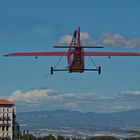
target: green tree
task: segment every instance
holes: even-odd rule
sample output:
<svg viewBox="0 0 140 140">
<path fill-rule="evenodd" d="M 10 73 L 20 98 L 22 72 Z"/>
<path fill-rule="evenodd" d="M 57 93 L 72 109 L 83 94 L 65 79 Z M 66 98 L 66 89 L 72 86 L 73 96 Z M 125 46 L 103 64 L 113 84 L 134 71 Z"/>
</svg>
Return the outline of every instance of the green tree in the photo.
<svg viewBox="0 0 140 140">
<path fill-rule="evenodd" d="M 110 136 L 96 136 L 98 137 L 93 137 L 86 140 L 118 140 L 120 139 Z"/>
<path fill-rule="evenodd" d="M 50 134 L 47 136 L 42 137 L 42 139 L 40 140 L 58 140 L 51 134 Z"/>
<path fill-rule="evenodd" d="M 140 137 L 135 137 L 137 138 L 129 138 L 125 140 L 140 140 Z"/>
<path fill-rule="evenodd" d="M 62 136 L 57 136 L 57 140 L 64 140 L 66 139 Z"/>
<path fill-rule="evenodd" d="M 37 140 L 37 138 L 31 134 L 24 134 L 22 137 L 23 140 Z"/>
</svg>

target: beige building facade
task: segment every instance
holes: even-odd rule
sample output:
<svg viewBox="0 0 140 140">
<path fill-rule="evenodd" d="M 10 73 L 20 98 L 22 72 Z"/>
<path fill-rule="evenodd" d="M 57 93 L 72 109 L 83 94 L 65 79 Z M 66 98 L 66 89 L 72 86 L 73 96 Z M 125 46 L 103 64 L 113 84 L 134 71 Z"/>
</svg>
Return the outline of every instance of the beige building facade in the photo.
<svg viewBox="0 0 140 140">
<path fill-rule="evenodd" d="M 0 100 L 0 140 L 15 140 L 19 139 L 20 131 L 19 125 L 16 121 L 16 110 L 15 105 L 11 102 L 7 100 Z"/>
</svg>

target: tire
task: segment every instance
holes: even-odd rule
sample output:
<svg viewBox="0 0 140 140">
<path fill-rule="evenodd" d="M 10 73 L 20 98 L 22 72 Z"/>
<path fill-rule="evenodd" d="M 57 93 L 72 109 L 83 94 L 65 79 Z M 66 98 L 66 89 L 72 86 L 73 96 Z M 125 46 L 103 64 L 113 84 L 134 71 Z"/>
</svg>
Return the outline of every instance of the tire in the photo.
<svg viewBox="0 0 140 140">
<path fill-rule="evenodd" d="M 99 65 L 98 69 L 98 73 L 100 76 L 101 72 L 101 67 Z"/>
<path fill-rule="evenodd" d="M 53 68 L 52 66 L 50 70 L 51 74 L 52 76 L 53 74 Z"/>
</svg>

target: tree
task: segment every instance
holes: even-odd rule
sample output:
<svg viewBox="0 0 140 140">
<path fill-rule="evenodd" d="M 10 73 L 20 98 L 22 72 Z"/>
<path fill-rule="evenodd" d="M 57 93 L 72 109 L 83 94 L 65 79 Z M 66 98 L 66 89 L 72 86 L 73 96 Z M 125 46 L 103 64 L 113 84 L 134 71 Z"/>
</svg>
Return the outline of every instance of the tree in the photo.
<svg viewBox="0 0 140 140">
<path fill-rule="evenodd" d="M 22 136 L 21 134 L 21 139 L 26 140 L 37 140 L 37 138 L 33 135 L 29 133 L 29 130 L 26 131 L 26 133 L 24 129 L 23 134 Z"/>
<path fill-rule="evenodd" d="M 86 140 L 120 140 L 117 138 L 115 138 L 111 136 L 96 136 L 98 137 L 93 137 Z"/>
<path fill-rule="evenodd" d="M 42 137 L 42 140 L 58 140 L 51 134 L 50 134 L 47 136 Z"/>
<path fill-rule="evenodd" d="M 57 136 L 57 140 L 64 140 L 66 139 L 62 136 Z"/>
</svg>

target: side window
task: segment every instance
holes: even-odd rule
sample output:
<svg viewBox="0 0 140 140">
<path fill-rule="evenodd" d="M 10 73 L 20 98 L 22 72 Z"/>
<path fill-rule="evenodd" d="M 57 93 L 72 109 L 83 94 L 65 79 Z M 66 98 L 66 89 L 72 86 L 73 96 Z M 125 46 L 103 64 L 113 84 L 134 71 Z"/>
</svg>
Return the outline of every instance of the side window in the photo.
<svg viewBox="0 0 140 140">
<path fill-rule="evenodd" d="M 4 131 L 4 126 L 2 126 L 2 131 Z"/>
<path fill-rule="evenodd" d="M 9 131 L 9 126 L 6 126 L 6 131 Z"/>
</svg>

